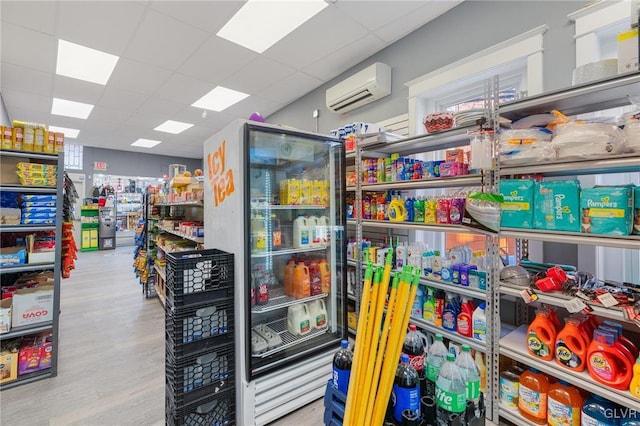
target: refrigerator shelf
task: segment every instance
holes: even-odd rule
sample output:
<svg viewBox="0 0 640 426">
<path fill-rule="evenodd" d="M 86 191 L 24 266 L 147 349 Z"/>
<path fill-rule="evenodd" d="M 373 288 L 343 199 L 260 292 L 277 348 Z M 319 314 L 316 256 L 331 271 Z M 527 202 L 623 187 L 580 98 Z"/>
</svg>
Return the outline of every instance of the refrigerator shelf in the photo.
<svg viewBox="0 0 640 426">
<path fill-rule="evenodd" d="M 265 205 L 253 206 L 250 208 L 253 210 L 311 210 L 328 209 L 328 206 L 320 205 L 273 205 L 269 205 Z"/>
<path fill-rule="evenodd" d="M 252 354 L 252 357 L 259 358 L 265 358 L 284 350 L 305 342 L 325 333 L 329 327 L 325 327 L 320 329 L 314 329 L 308 333 L 302 336 L 296 336 L 288 331 L 287 322 L 287 318 L 285 318 L 270 322 L 265 324 L 275 331 L 281 338 L 283 342 L 282 345 L 260 354 Z"/>
<path fill-rule="evenodd" d="M 289 255 L 310 252 L 319 251 L 323 251 L 330 247 L 321 246 L 323 247 L 296 248 L 290 248 L 278 250 L 268 251 L 257 253 L 252 253 L 251 256 L 253 258 L 258 258 L 269 257 L 279 255 Z"/>
<path fill-rule="evenodd" d="M 320 294 L 304 298 L 297 299 L 293 297 L 287 296 L 283 294 L 275 296 L 270 296 L 269 301 L 265 304 L 261 305 L 257 305 L 251 308 L 251 312 L 257 314 L 269 312 L 293 305 L 300 303 L 304 303 L 318 299 L 326 298 L 329 294 Z"/>
</svg>

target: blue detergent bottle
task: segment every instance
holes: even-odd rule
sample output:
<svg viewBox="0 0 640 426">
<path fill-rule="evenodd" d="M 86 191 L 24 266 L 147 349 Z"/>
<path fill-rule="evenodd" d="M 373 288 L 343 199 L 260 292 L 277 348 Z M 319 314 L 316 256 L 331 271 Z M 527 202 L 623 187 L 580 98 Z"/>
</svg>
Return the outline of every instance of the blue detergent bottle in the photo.
<svg viewBox="0 0 640 426">
<path fill-rule="evenodd" d="M 442 327 L 448 331 L 457 332 L 457 317 L 459 313 L 459 306 L 457 302 L 455 297 L 449 293 L 446 293 L 446 298 L 442 316 Z"/>
<path fill-rule="evenodd" d="M 619 418 L 619 406 L 598 395 L 593 394 L 583 403 L 582 411 L 581 426 L 620 426 Z"/>
</svg>

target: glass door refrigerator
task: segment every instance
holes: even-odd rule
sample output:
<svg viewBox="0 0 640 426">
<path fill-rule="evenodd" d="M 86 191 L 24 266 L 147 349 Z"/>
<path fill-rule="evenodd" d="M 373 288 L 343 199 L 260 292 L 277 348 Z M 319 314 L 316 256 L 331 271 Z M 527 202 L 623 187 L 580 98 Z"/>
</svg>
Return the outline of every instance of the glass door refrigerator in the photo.
<svg viewBox="0 0 640 426">
<path fill-rule="evenodd" d="M 345 166 L 344 144 L 332 137 L 243 120 L 236 120 L 204 143 L 205 181 L 205 246 L 235 254 L 235 331 L 236 341 L 237 425 L 264 425 L 322 396 L 331 372 L 332 357 L 347 332 L 346 319 Z"/>
</svg>

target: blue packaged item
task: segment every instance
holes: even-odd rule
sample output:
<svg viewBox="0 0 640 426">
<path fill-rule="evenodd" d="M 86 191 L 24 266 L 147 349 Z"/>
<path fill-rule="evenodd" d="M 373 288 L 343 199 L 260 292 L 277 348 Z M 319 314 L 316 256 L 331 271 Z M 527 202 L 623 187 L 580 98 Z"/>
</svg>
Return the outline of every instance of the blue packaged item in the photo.
<svg viewBox="0 0 640 426">
<path fill-rule="evenodd" d="M 640 236 L 640 187 L 634 187 L 634 220 L 633 233 Z"/>
<path fill-rule="evenodd" d="M 30 201 L 31 202 L 51 202 L 51 201 L 55 202 L 56 200 L 56 196 L 52 195 L 28 195 L 26 194 L 22 196 L 22 199 L 26 202 Z"/>
<path fill-rule="evenodd" d="M 631 234 L 633 227 L 633 188 L 629 186 L 617 187 L 602 186 L 582 190 L 581 199 L 581 229 L 583 233 L 601 234 L 610 235 L 627 235 Z"/>
<path fill-rule="evenodd" d="M 22 209 L 23 213 L 51 213 L 55 215 L 57 209 L 55 206 L 51 207 L 38 206 L 32 207 L 34 206 L 30 207 L 26 207 Z"/>
<path fill-rule="evenodd" d="M 43 202 L 37 201 L 26 201 L 21 204 L 22 207 L 55 207 L 56 205 L 56 201 L 54 200 L 52 201 L 46 201 L 48 202 L 42 201 Z"/>
<path fill-rule="evenodd" d="M 460 280 L 461 272 L 461 264 L 455 264 L 451 266 L 452 272 L 452 283 L 455 284 L 460 285 L 461 283 L 461 278 Z"/>
<path fill-rule="evenodd" d="M 28 219 L 23 218 L 21 222 L 26 225 L 53 225 L 57 222 L 56 221 L 55 217 L 47 219 L 36 219 L 26 218 Z"/>
<path fill-rule="evenodd" d="M 19 192 L 7 191 L 0 191 L 0 208 L 19 208 L 18 201 L 20 194 Z"/>
<path fill-rule="evenodd" d="M 445 304 L 442 315 L 442 327 L 448 331 L 457 332 L 457 317 L 460 312 L 459 310 L 459 306 L 456 301 L 451 295 L 447 293 Z"/>
<path fill-rule="evenodd" d="M 6 247 L 0 248 L 0 266 L 4 267 L 9 266 L 15 266 L 27 263 L 26 262 L 27 256 L 27 252 L 25 247 L 17 246 L 19 247 Z"/>
<path fill-rule="evenodd" d="M 500 181 L 500 187 L 499 191 L 504 198 L 504 202 L 501 206 L 502 211 L 501 216 L 501 227 L 520 228 L 533 228 L 533 216 L 534 211 L 533 207 L 535 182 L 531 179 L 511 179 Z"/>
<path fill-rule="evenodd" d="M 561 181 L 539 182 L 535 184 L 534 199 L 534 228 L 536 229 L 575 232 L 580 232 L 580 185 L 578 180 L 565 180 Z"/>
<path fill-rule="evenodd" d="M 23 211 L 22 214 L 22 218 L 25 219 L 49 219 L 54 218 L 55 220 L 56 215 L 55 211 L 53 212 L 48 212 L 46 211 L 42 212 L 37 210 L 35 211 Z"/>
<path fill-rule="evenodd" d="M 619 406 L 593 393 L 584 403 L 582 409 L 581 424 L 585 426 L 618 426 L 619 424 L 617 412 L 618 413 Z"/>
</svg>

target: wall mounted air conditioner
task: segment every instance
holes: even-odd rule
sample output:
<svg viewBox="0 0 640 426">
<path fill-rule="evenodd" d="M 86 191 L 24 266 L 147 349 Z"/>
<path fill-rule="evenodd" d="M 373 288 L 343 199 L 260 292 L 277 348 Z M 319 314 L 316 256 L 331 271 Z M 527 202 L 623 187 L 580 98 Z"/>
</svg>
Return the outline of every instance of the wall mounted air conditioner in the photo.
<svg viewBox="0 0 640 426">
<path fill-rule="evenodd" d="M 342 113 L 347 112 L 391 94 L 391 68 L 385 64 L 377 62 L 330 88 L 326 92 L 326 104 L 329 110 L 338 113 Z"/>
</svg>

